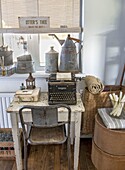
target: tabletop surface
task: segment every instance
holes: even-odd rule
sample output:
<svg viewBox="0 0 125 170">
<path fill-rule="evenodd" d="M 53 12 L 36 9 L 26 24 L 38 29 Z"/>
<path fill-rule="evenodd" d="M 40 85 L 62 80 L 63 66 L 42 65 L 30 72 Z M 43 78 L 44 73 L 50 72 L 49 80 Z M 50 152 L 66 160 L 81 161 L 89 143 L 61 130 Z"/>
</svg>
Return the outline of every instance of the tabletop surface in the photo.
<svg viewBox="0 0 125 170">
<path fill-rule="evenodd" d="M 46 106 L 50 105 L 48 103 L 48 93 L 46 92 L 41 92 L 40 95 L 39 100 L 36 102 L 15 102 L 14 100 L 12 101 L 7 109 L 8 114 L 9 113 L 13 113 L 17 112 L 17 114 L 21 106 L 29 105 L 36 106 Z M 84 112 L 85 110 L 85 109 L 82 102 L 81 98 L 80 93 L 77 93 L 77 104 L 75 105 L 69 105 L 73 113 L 74 112 Z"/>
</svg>

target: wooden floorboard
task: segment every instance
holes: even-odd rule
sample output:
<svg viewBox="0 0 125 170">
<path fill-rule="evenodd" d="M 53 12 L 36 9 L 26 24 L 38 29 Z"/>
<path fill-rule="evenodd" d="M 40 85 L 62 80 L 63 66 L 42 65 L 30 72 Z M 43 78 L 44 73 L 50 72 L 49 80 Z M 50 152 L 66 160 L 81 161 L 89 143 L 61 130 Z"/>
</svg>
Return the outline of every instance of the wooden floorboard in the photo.
<svg viewBox="0 0 125 170">
<path fill-rule="evenodd" d="M 81 139 L 80 153 L 80 157 L 79 162 L 80 170 L 96 170 L 96 169 L 92 163 L 91 158 L 91 152 L 92 144 L 92 140 L 90 139 L 84 138 L 86 139 Z"/>
<path fill-rule="evenodd" d="M 13 161 L 8 161 L 10 160 L 6 161 L 2 160 L 4 161 L 2 161 L 1 159 L 0 164 L 0 169 L 3 170 L 9 170 L 13 168 L 13 163 L 14 165 Z M 6 164 L 6 162 L 7 162 L 7 163 Z"/>
<path fill-rule="evenodd" d="M 45 145 L 46 146 L 33 146 L 30 148 L 28 162 L 28 166 L 29 170 L 67 170 L 68 168 L 67 163 L 67 146 L 63 144 L 63 145 L 54 146 L 56 145 L 49 146 Z M 80 153 L 79 166 L 79 170 L 96 170 L 93 165 L 91 161 L 91 139 L 81 139 Z M 11 160 L 0 160 L 0 169 L 3 170 L 16 170 L 16 165 L 15 161 Z M 71 169 L 73 169 L 73 146 L 71 155 L 72 161 L 72 165 Z"/>
</svg>

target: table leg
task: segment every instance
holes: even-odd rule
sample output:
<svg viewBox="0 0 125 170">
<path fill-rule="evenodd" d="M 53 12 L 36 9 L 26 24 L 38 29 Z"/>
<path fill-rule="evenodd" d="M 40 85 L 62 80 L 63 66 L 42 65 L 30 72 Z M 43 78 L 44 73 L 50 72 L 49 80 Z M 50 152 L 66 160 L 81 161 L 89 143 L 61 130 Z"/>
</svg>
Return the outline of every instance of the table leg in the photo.
<svg viewBox="0 0 125 170">
<path fill-rule="evenodd" d="M 14 147 L 15 151 L 16 159 L 17 170 L 22 170 L 22 156 L 21 149 L 20 140 L 20 136 L 18 124 L 18 117 L 16 113 L 9 114 L 11 115 L 12 130 L 13 137 L 14 143 Z"/>
<path fill-rule="evenodd" d="M 72 121 L 71 124 L 70 134 L 71 138 L 71 142 L 72 146 L 74 144 L 75 134 L 75 130 L 74 132 L 75 128 L 75 122 Z"/>
<path fill-rule="evenodd" d="M 79 159 L 79 155 L 80 143 L 80 138 L 81 124 L 81 112 L 79 112 L 75 114 L 75 136 L 74 151 L 74 170 L 78 170 Z"/>
</svg>

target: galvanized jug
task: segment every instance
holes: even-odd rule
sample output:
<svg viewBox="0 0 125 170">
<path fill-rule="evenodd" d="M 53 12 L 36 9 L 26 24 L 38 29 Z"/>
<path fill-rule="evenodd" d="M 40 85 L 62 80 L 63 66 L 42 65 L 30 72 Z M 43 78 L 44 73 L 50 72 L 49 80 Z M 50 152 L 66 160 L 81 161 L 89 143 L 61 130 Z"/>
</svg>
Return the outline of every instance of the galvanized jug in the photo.
<svg viewBox="0 0 125 170">
<path fill-rule="evenodd" d="M 60 56 L 60 62 L 59 71 L 65 72 L 69 71 L 67 72 L 77 72 L 79 71 L 78 66 L 77 59 L 77 55 L 75 43 L 72 41 L 74 39 L 70 37 L 70 36 L 69 34 L 66 40 L 62 46 L 62 48 Z"/>
</svg>

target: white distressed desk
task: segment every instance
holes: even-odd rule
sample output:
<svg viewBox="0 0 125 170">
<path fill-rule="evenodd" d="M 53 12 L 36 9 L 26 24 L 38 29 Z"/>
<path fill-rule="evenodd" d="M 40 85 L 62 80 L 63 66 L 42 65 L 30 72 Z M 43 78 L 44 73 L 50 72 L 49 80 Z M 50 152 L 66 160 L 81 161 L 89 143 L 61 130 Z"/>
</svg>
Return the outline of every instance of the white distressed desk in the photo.
<svg viewBox="0 0 125 170">
<path fill-rule="evenodd" d="M 40 98 L 38 102 L 16 102 L 12 101 L 7 109 L 7 112 L 10 113 L 12 126 L 12 130 L 14 143 L 15 152 L 16 156 L 16 160 L 17 170 L 22 170 L 22 158 L 20 142 L 19 127 L 19 110 L 20 106 L 26 105 L 43 106 L 48 105 L 48 97 L 47 93 L 41 93 Z M 71 120 L 71 121 L 75 123 L 71 125 L 75 125 L 73 126 L 71 128 L 71 140 L 72 144 L 74 140 L 74 170 L 77 170 L 78 168 L 79 155 L 80 141 L 81 120 L 81 113 L 84 112 L 84 107 L 81 100 L 80 94 L 77 94 L 77 104 L 75 105 L 70 105 L 72 111 Z M 63 116 L 66 114 L 60 114 L 65 111 L 61 110 L 59 114 L 59 120 L 63 120 L 66 119 L 66 116 Z M 26 120 L 32 120 L 31 115 L 30 113 L 26 112 L 25 115 L 24 114 Z"/>
</svg>

